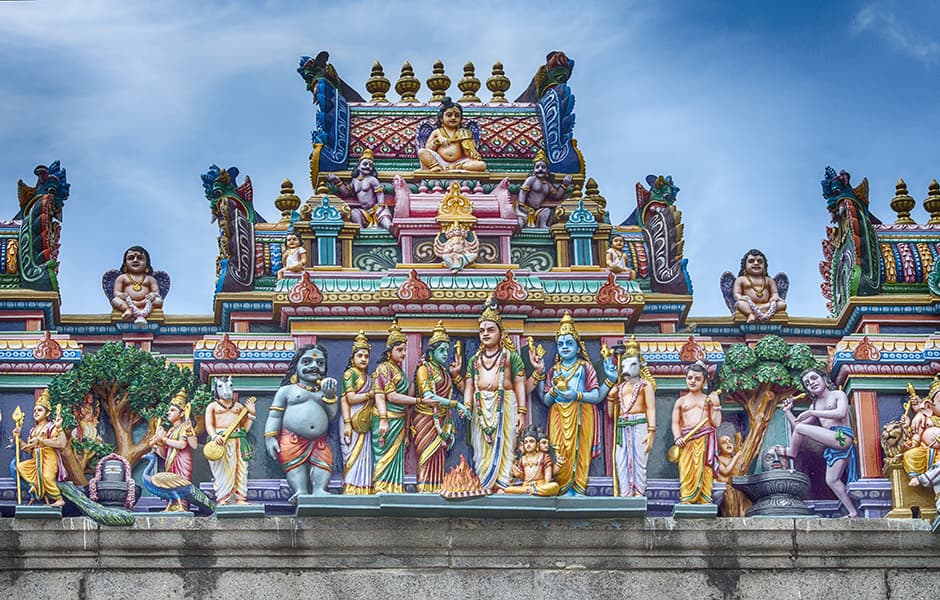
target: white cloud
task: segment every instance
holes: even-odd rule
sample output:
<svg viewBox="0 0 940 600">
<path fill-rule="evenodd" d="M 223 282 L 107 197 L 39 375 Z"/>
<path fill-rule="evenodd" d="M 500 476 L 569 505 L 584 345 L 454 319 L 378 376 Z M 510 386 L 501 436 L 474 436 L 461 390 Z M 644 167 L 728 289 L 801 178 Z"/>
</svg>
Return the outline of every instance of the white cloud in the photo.
<svg viewBox="0 0 940 600">
<path fill-rule="evenodd" d="M 854 17 L 852 23 L 852 29 L 855 34 L 869 33 L 880 37 L 897 50 L 915 59 L 929 67 L 933 66 L 940 58 L 940 43 L 915 31 L 913 26 L 903 22 L 898 16 L 882 7 L 870 4 L 862 8 Z M 921 25 L 928 25 L 930 21 L 923 21 Z"/>
</svg>

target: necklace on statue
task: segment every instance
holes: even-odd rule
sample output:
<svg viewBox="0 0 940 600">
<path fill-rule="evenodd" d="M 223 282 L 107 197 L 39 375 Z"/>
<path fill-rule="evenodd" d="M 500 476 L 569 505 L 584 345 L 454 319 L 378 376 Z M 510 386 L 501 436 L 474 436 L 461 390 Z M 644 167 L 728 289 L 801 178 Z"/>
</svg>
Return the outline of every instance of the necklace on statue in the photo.
<svg viewBox="0 0 940 600">
<path fill-rule="evenodd" d="M 127 276 L 132 284 L 133 290 L 138 292 L 142 290 L 142 285 L 145 281 L 146 275 L 143 276 L 140 281 L 134 280 L 132 276 L 128 272 Z"/>
</svg>

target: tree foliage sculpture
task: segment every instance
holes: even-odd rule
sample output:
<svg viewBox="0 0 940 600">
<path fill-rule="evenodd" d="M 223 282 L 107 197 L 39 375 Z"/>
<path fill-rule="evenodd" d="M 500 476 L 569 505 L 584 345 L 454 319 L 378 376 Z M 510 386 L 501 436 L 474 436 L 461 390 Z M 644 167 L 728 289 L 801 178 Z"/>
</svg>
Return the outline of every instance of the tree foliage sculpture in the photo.
<svg viewBox="0 0 940 600">
<path fill-rule="evenodd" d="M 740 449 L 741 454 L 733 471 L 732 476 L 746 475 L 761 449 L 770 422 L 779 402 L 795 393 L 800 387 L 799 375 L 805 369 L 812 367 L 824 368 L 823 364 L 816 360 L 807 344 L 788 345 L 784 339 L 775 335 L 767 335 L 752 347 L 745 344 L 734 344 L 725 352 L 725 361 L 719 373 L 720 386 L 723 392 L 723 400 L 738 403 L 743 407 L 748 419 L 748 433 Z M 744 494 L 728 485 L 724 507 L 727 516 L 743 516 L 749 504 Z"/>
<path fill-rule="evenodd" d="M 94 457 L 111 452 L 111 447 L 96 441 L 72 439 L 72 431 L 78 422 L 75 415 L 81 405 L 89 401 L 106 416 L 114 431 L 115 441 L 113 450 L 125 458 L 134 466 L 149 450 L 149 441 L 167 410 L 172 396 L 182 389 L 186 390 L 191 406 L 191 415 L 201 415 L 211 399 L 211 392 L 190 369 L 180 367 L 139 348 L 118 343 L 108 343 L 96 352 L 86 355 L 76 367 L 53 378 L 48 387 L 54 410 L 61 405 L 62 426 L 70 442 L 62 453 L 63 461 L 72 481 L 79 485 L 85 485 Z M 202 426 L 201 419 L 192 419 L 198 433 Z M 139 431 L 138 425 L 146 423 L 146 432 Z"/>
</svg>

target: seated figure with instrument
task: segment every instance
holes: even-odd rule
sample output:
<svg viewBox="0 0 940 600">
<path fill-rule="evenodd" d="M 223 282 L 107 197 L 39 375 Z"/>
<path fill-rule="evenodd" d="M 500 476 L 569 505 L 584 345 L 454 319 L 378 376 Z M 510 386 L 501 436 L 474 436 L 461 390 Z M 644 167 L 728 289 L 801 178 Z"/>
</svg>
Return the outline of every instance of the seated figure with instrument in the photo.
<svg viewBox="0 0 940 600">
<path fill-rule="evenodd" d="M 208 440 L 203 450 L 213 476 L 217 505 L 229 504 L 233 501 L 238 504 L 247 504 L 247 462 L 251 455 L 251 448 L 247 438 L 247 432 L 255 418 L 255 397 L 249 397 L 244 405 L 235 400 L 230 376 L 213 378 L 212 387 L 214 399 L 205 409 L 205 427 Z"/>
<path fill-rule="evenodd" d="M 686 371 L 686 383 L 688 391 L 676 400 L 672 414 L 672 431 L 676 445 L 670 449 L 667 458 L 678 463 L 680 487 L 680 504 L 711 504 L 713 482 L 719 465 L 718 458 L 716 431 L 722 420 L 721 408 L 717 391 L 707 395 L 704 391 L 708 371 L 702 362 L 690 364 Z"/>
</svg>

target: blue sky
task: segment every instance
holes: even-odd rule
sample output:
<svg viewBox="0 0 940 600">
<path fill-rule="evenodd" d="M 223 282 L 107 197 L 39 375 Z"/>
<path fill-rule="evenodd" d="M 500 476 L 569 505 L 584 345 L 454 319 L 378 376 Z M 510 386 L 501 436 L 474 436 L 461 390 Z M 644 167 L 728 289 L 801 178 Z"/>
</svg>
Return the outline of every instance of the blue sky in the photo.
<svg viewBox="0 0 940 600">
<path fill-rule="evenodd" d="M 16 214 L 16 180 L 34 183 L 33 167 L 59 159 L 67 170 L 73 191 L 64 211 L 60 277 L 64 313 L 102 313 L 110 310 L 99 285 L 102 272 L 118 266 L 125 247 L 139 243 L 150 250 L 155 268 L 166 270 L 174 281 L 165 309 L 179 315 L 211 312 L 217 228 L 211 222 L 199 177 L 211 163 L 237 167 L 254 182 L 256 208 L 271 220 L 281 179 L 290 177 L 302 198 L 310 195 L 306 164 L 315 110 L 295 69 L 299 58 L 326 49 L 341 76 L 362 93 L 372 62 L 378 58 L 394 83 L 403 60 L 410 61 L 422 83 L 440 58 L 455 82 L 466 59 L 473 61 L 482 80 L 497 59 L 513 83 L 507 96 L 519 95 L 549 50 L 562 49 L 577 62 L 571 85 L 577 99 L 575 137 L 617 223 L 635 207 L 634 184 L 650 173 L 672 175 L 679 188 L 689 266 L 696 292 L 691 316 L 726 314 L 717 283 L 723 270 L 736 270 L 741 255 L 752 246 L 766 251 L 772 271 L 790 274 L 790 315 L 825 316 L 819 285 L 820 242 L 829 219 L 818 186 L 826 164 L 870 180 L 873 212 L 887 222 L 895 219 L 888 205 L 900 176 L 919 203 L 912 216 L 919 223 L 928 219 L 921 205 L 931 178 L 940 178 L 940 33 L 940 5 L 930 2 L 591 2 L 559 4 L 544 2 L 268 2 L 259 4 L 165 1 L 154 5 L 88 1 L 79 2 L 0 2 L 0 177 L 5 219 Z"/>
</svg>

